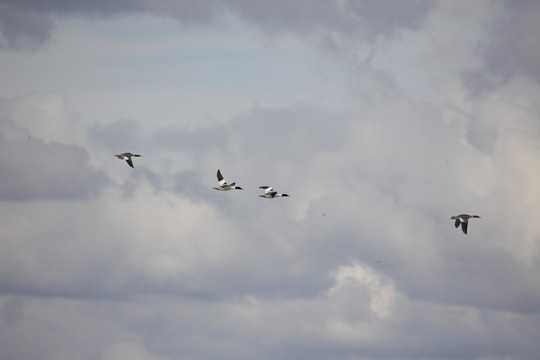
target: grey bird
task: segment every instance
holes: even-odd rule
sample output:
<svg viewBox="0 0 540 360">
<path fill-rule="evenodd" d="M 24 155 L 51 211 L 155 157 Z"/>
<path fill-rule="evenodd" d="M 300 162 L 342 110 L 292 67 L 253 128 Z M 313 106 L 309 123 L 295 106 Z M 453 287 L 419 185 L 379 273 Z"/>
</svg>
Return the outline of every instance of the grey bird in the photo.
<svg viewBox="0 0 540 360">
<path fill-rule="evenodd" d="M 453 216 L 449 219 L 454 220 L 455 220 L 455 226 L 457 229 L 461 223 L 461 227 L 464 234 L 467 234 L 468 222 L 469 219 L 474 218 L 481 218 L 480 216 L 476 215 L 460 214 L 462 215 Z"/>
<path fill-rule="evenodd" d="M 217 176 L 219 185 L 220 186 L 212 188 L 221 191 L 240 190 L 244 190 L 240 187 L 235 185 L 235 182 L 228 184 L 227 183 L 223 177 L 219 169 L 217 171 Z"/>
<path fill-rule="evenodd" d="M 134 168 L 133 163 L 131 158 L 134 157 L 140 157 L 142 156 L 138 154 L 134 154 L 127 152 L 125 153 L 114 155 L 121 160 L 126 160 L 127 164 L 132 168 Z"/>
<path fill-rule="evenodd" d="M 266 190 L 265 191 L 265 194 L 259 195 L 259 197 L 268 198 L 270 199 L 278 197 L 289 197 L 289 194 L 279 193 L 269 186 L 261 186 L 258 188 Z"/>
</svg>

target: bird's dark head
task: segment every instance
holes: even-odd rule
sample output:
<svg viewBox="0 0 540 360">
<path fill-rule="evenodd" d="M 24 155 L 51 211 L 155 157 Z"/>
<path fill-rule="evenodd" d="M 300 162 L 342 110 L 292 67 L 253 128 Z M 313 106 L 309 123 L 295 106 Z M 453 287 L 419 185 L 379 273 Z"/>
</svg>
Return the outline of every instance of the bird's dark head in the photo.
<svg viewBox="0 0 540 360">
<path fill-rule="evenodd" d="M 481 217 L 477 215 L 474 215 L 471 217 L 476 218 L 481 218 Z"/>
<path fill-rule="evenodd" d="M 283 194 L 280 196 L 285 197 L 289 197 L 289 195 L 287 194 Z"/>
<path fill-rule="evenodd" d="M 238 190 L 245 190 L 243 188 L 236 186 L 235 185 L 235 189 Z"/>
</svg>

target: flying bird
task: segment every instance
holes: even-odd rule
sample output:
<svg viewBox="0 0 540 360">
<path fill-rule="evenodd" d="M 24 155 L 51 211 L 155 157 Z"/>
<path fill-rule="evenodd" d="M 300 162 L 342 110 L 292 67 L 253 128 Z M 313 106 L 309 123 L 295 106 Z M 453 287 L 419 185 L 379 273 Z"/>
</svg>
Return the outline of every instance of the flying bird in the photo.
<svg viewBox="0 0 540 360">
<path fill-rule="evenodd" d="M 217 171 L 217 178 L 220 186 L 212 188 L 221 191 L 239 190 L 243 190 L 240 186 L 235 186 L 235 182 L 228 184 L 227 183 L 223 177 L 219 169 Z"/>
<path fill-rule="evenodd" d="M 134 154 L 127 152 L 125 153 L 114 155 L 121 160 L 126 160 L 127 164 L 131 167 L 134 168 L 133 163 L 131 158 L 134 157 L 140 157 L 142 156 L 138 154 Z"/>
<path fill-rule="evenodd" d="M 259 195 L 259 197 L 268 198 L 270 199 L 278 197 L 289 197 L 289 195 L 287 194 L 281 193 L 277 193 L 272 187 L 268 186 L 261 186 L 258 188 L 266 190 L 265 191 L 265 194 Z"/>
<path fill-rule="evenodd" d="M 481 218 L 480 216 L 476 215 L 460 214 L 462 215 L 453 216 L 452 215 L 451 220 L 455 220 L 455 226 L 457 229 L 461 223 L 461 227 L 464 234 L 467 234 L 468 220 L 472 218 Z"/>
</svg>

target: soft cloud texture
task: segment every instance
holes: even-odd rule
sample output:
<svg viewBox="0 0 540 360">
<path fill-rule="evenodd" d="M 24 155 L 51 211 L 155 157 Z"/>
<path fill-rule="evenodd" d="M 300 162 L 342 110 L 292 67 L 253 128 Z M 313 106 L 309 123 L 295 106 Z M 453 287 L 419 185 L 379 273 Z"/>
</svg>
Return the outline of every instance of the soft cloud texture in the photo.
<svg viewBox="0 0 540 360">
<path fill-rule="evenodd" d="M 37 38 L 32 27 L 1 22 L 6 54 L 21 67 L 16 74 L 34 70 L 33 61 L 43 59 L 43 69 L 54 69 L 51 59 L 34 47 L 34 52 L 16 51 L 21 35 L 40 45 L 51 40 L 52 18 L 59 33 L 66 27 L 79 29 L 73 37 L 58 36 L 58 48 L 67 54 L 80 48 L 70 41 L 82 36 L 98 49 L 115 49 L 113 57 L 88 58 L 83 72 L 65 65 L 66 74 L 77 74 L 80 84 L 48 80 L 22 93 L 14 93 L 0 100 L 0 215 L 0 348 L 8 359 L 284 359 L 534 359 L 540 351 L 536 333 L 540 326 L 540 228 L 538 224 L 540 171 L 539 83 L 536 74 L 533 39 L 512 36 L 514 19 L 525 19 L 517 28 L 530 33 L 537 27 L 531 20 L 539 10 L 534 2 L 485 1 L 474 2 L 414 1 L 406 2 L 333 1 L 227 2 L 117 2 L 110 4 L 3 2 L 1 6 L 22 15 L 34 14 L 50 23 Z M 144 103 L 130 99 L 137 110 L 161 101 L 159 89 L 171 86 L 167 81 L 141 86 L 155 70 L 157 57 L 165 68 L 178 57 L 167 37 L 158 47 L 137 46 L 123 29 L 130 13 L 174 17 L 180 25 L 198 23 L 193 42 L 205 42 L 205 52 L 194 46 L 183 47 L 183 66 L 199 69 L 190 84 L 202 82 L 224 94 L 242 86 L 264 100 L 299 84 L 297 59 L 324 58 L 346 81 L 328 79 L 325 61 L 315 85 L 332 84 L 325 91 L 340 102 L 309 101 L 293 92 L 262 105 L 249 96 L 234 115 L 222 120 L 212 108 L 212 96 L 203 90 L 194 94 L 200 98 L 189 111 L 177 105 L 177 121 L 166 124 L 125 107 L 125 94 L 115 93 L 114 67 L 136 87 Z M 72 104 L 96 101 L 92 89 L 100 82 L 109 99 L 100 111 L 126 114 L 111 120 L 75 109 Z M 104 40 L 88 29 L 57 18 L 105 17 L 107 22 L 123 21 L 120 27 L 108 27 L 112 38 Z M 249 42 L 264 42 L 265 52 L 288 64 L 267 73 L 259 61 L 249 61 Z M 228 64 L 243 64 L 245 74 L 272 77 L 269 82 L 246 81 L 238 75 L 214 78 L 219 58 Z M 465 212 L 483 216 L 469 224 L 469 236 L 454 228 L 450 216 Z M 217 169 L 246 190 L 222 193 L 214 190 Z M 292 197 L 272 200 L 258 198 L 260 185 L 270 185 Z M 113 156 L 125 150 L 142 154 L 133 169 Z M 229 36 L 242 37 L 234 46 L 211 45 Z M 266 37 L 238 35 L 238 29 L 271 35 Z M 290 43 L 305 46 L 291 51 Z M 498 36 L 508 27 L 508 38 Z M 489 60 L 497 52 L 501 61 Z"/>
<path fill-rule="evenodd" d="M 103 172 L 92 168 L 89 162 L 89 154 L 80 146 L 84 144 L 84 131 L 75 119 L 68 114 L 61 93 L 37 94 L 35 93 L 0 102 L 0 129 L 1 165 L 0 180 L 2 184 L 0 191 L 0 197 L 6 200 L 27 200 L 43 198 L 70 198 L 83 197 L 96 192 L 107 182 L 107 178 Z"/>
<path fill-rule="evenodd" d="M 352 37 L 360 36 L 372 39 L 381 34 L 389 35 L 401 27 L 418 26 L 421 21 L 434 2 L 425 0 L 412 0 L 405 7 L 397 0 L 372 1 L 324 0 L 307 1 L 301 0 L 281 0 L 272 2 L 260 1 L 233 0 L 177 1 L 159 0 L 155 1 L 129 0 L 111 2 L 99 1 L 90 3 L 82 1 L 52 1 L 42 2 L 30 0 L 16 1 L 5 0 L 2 5 L 4 13 L 12 15 L 1 18 L 2 30 L 7 45 L 15 46 L 20 44 L 23 37 L 38 43 L 46 41 L 52 30 L 53 15 L 109 16 L 127 14 L 142 11 L 162 16 L 169 16 L 181 22 L 206 23 L 221 21 L 227 13 L 232 13 L 245 19 L 270 32 L 297 32 L 309 37 L 314 34 L 330 36 L 335 31 L 339 36 Z M 12 21 L 13 17 L 18 18 L 17 22 Z"/>
</svg>

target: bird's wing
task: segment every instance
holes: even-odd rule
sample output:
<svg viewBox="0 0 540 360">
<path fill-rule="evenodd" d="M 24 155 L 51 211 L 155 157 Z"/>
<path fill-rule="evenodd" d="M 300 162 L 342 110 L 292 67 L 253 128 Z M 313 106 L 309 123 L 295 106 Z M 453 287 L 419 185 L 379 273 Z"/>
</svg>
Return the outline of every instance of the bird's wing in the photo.
<svg viewBox="0 0 540 360">
<path fill-rule="evenodd" d="M 266 191 L 266 192 L 269 196 L 273 198 L 274 197 L 276 196 L 277 192 L 275 191 Z"/>
<path fill-rule="evenodd" d="M 458 218 L 456 218 L 455 223 L 455 227 L 458 228 L 460 224 L 460 219 Z"/>
<path fill-rule="evenodd" d="M 134 168 L 132 161 L 130 158 L 127 158 L 126 161 L 130 167 Z"/>
<path fill-rule="evenodd" d="M 463 222 L 461 225 L 462 229 L 464 233 L 464 234 L 468 234 L 467 233 L 468 222 Z"/>
<path fill-rule="evenodd" d="M 261 186 L 260 188 L 265 190 L 266 195 L 267 194 L 270 193 L 274 191 L 272 187 L 268 186 Z"/>
<path fill-rule="evenodd" d="M 223 180 L 223 175 L 221 175 L 221 170 L 220 172 L 218 168 L 218 177 L 219 185 L 222 186 L 226 184 L 228 183 L 226 182 L 224 178 Z"/>
</svg>

